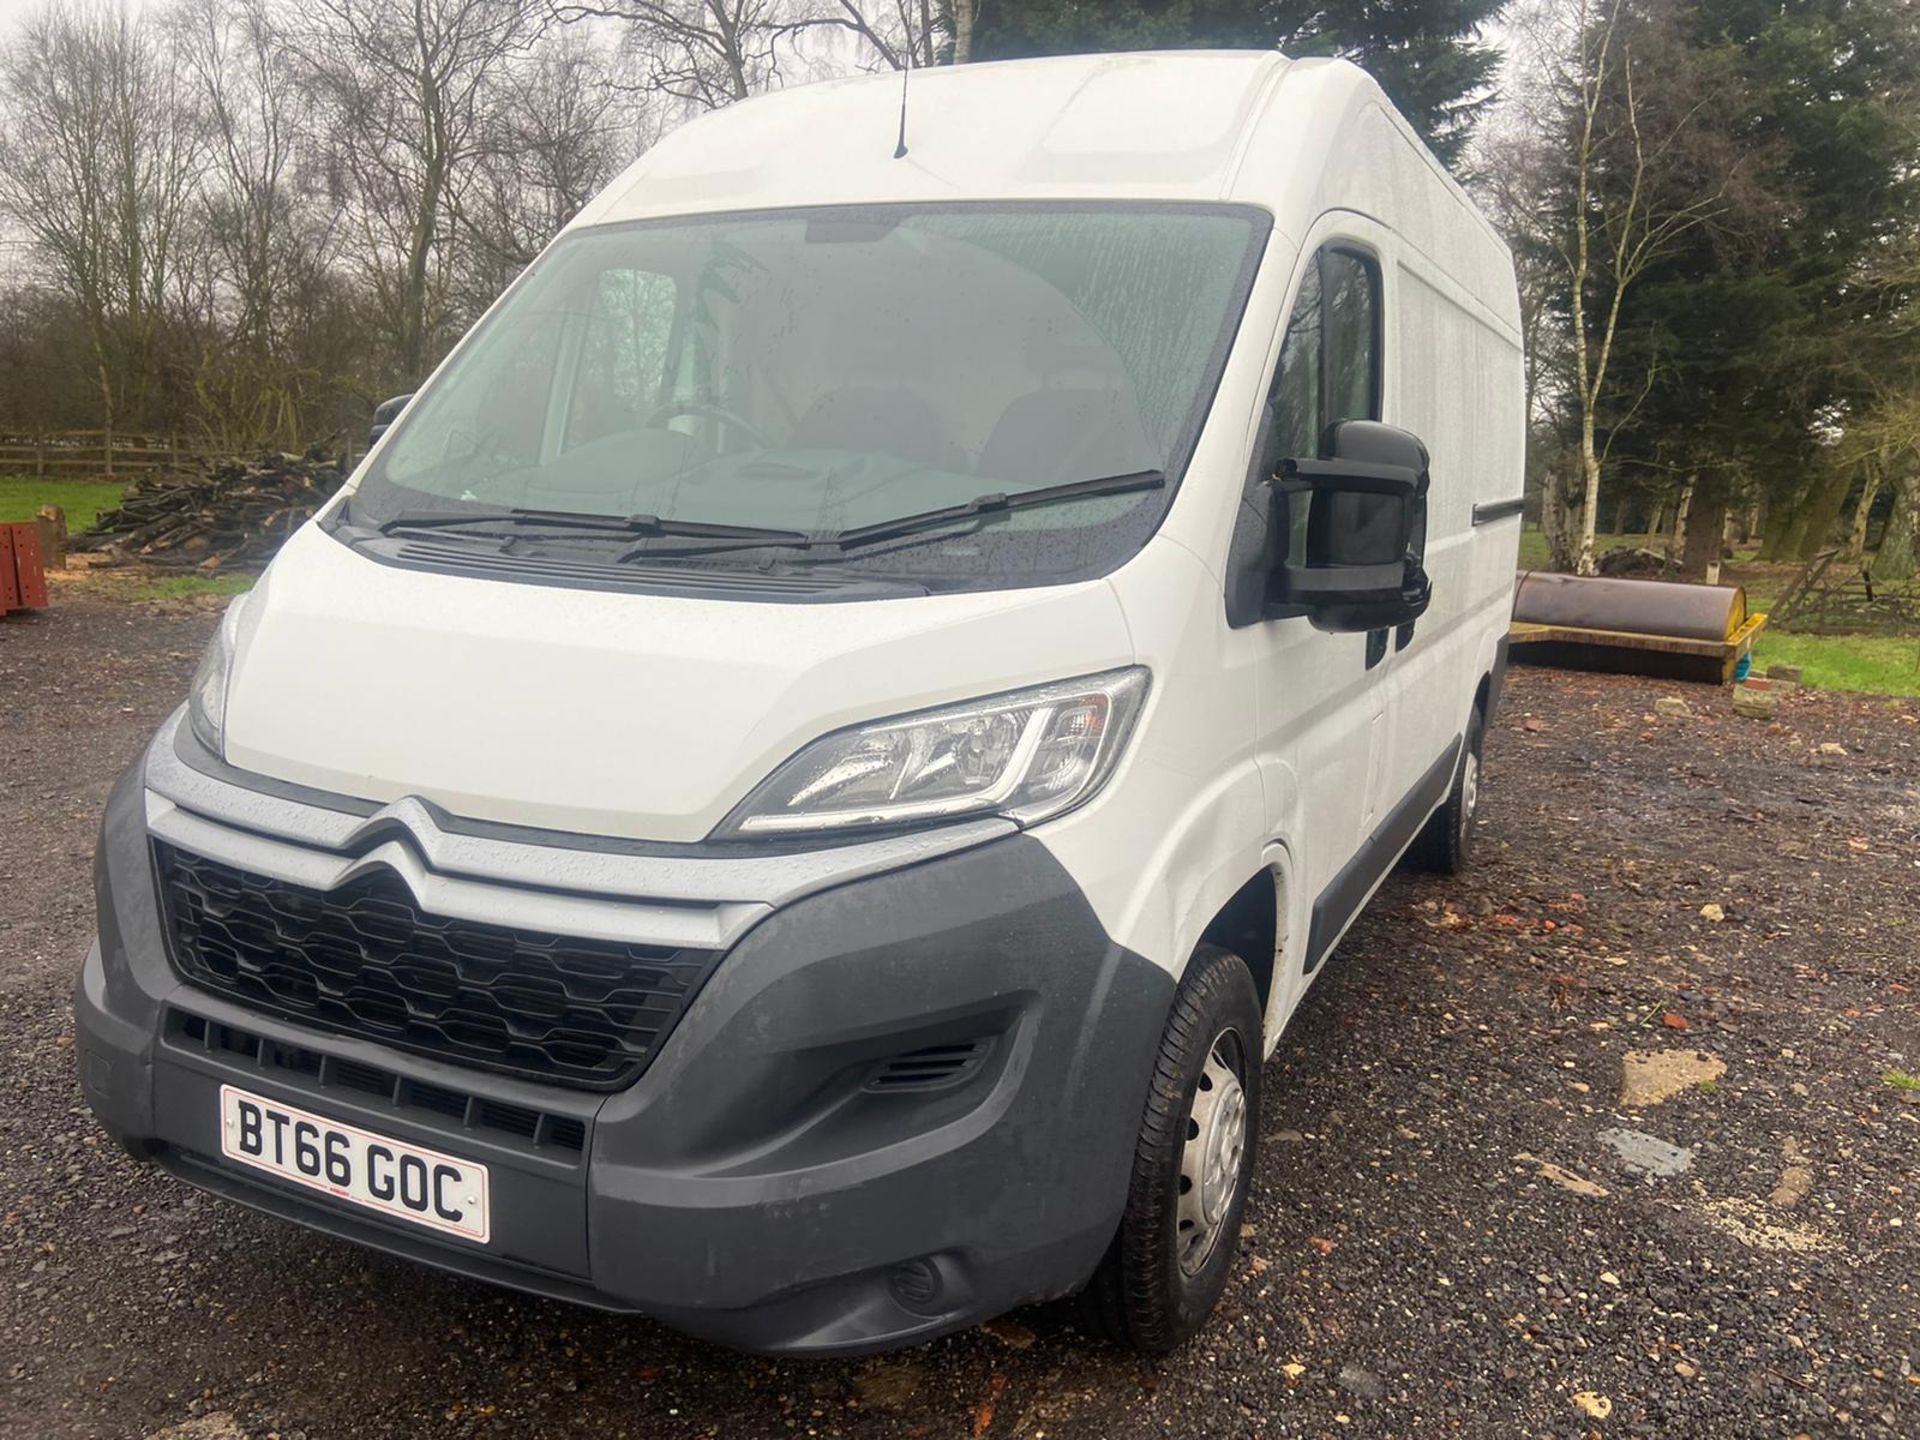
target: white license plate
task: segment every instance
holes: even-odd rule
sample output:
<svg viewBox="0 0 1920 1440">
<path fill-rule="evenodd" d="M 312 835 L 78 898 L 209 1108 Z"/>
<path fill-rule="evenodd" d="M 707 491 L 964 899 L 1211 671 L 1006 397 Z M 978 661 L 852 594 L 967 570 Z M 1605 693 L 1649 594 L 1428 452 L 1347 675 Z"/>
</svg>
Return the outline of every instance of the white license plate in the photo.
<svg viewBox="0 0 1920 1440">
<path fill-rule="evenodd" d="M 386 1215 L 483 1243 L 490 1239 L 487 1168 L 255 1095 L 224 1084 L 220 1091 L 222 1152 L 229 1159 Z"/>
</svg>

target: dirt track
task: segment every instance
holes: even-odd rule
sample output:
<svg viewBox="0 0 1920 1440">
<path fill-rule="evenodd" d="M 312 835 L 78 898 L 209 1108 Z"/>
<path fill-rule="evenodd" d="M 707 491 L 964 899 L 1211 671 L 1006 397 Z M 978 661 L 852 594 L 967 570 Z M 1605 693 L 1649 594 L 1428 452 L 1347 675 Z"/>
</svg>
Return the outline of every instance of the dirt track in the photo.
<svg viewBox="0 0 1920 1440">
<path fill-rule="evenodd" d="M 1381 893 L 1297 1016 L 1268 1072 L 1263 1165 L 1237 1279 L 1214 1326 L 1184 1353 L 1157 1365 L 1088 1344 L 1051 1310 L 879 1361 L 781 1364 L 714 1351 L 653 1326 L 536 1302 L 414 1269 L 201 1198 L 124 1158 L 95 1133 L 73 1083 L 67 991 L 91 927 L 92 829 L 111 780 L 183 692 L 212 615 L 121 605 L 65 587 L 53 612 L 0 624 L 0 1436 L 37 1437 L 666 1436 L 1058 1437 L 1402 1435 L 1913 1436 L 1920 1433 L 1920 1098 L 1882 1078 L 1920 1065 L 1920 706 L 1831 695 L 1793 696 L 1775 726 L 1733 718 L 1722 692 L 1603 677 L 1517 672 L 1490 746 L 1480 866 L 1465 884 L 1399 877 Z M 1620 1108 L 1624 1053 L 1675 1051 L 1691 1079 L 1725 1071 L 1645 1108 Z M 1630 1131 L 1687 1149 L 1687 1169 L 1662 1179 L 1631 1169 L 1602 1135 Z M 1654 717 L 1661 694 L 1685 694 L 1692 717 Z"/>
</svg>

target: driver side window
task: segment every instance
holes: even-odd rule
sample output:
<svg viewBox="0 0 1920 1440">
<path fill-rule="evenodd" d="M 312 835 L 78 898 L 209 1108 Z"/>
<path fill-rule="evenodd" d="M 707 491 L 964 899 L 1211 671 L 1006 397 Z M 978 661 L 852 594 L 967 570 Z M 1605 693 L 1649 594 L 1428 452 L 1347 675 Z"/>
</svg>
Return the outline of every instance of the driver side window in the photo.
<svg viewBox="0 0 1920 1440">
<path fill-rule="evenodd" d="M 569 401 L 563 450 L 612 435 L 645 427 L 657 412 L 663 397 L 663 381 L 676 310 L 677 288 L 672 278 L 652 271 L 604 270 L 598 277 L 586 317 Z"/>
<path fill-rule="evenodd" d="M 1260 475 L 1274 475 L 1282 460 L 1321 458 L 1321 438 L 1329 425 L 1343 419 L 1380 419 L 1379 294 L 1378 272 L 1373 260 L 1354 251 L 1326 245 L 1316 253 L 1303 274 L 1287 327 L 1269 401 L 1270 420 Z M 1305 564 L 1308 513 L 1305 505 L 1294 507 L 1288 542 L 1289 562 Z"/>
<path fill-rule="evenodd" d="M 1303 274 L 1268 402 L 1271 418 L 1261 473 L 1272 474 L 1284 458 L 1320 458 L 1320 439 L 1329 425 L 1344 419 L 1380 419 L 1380 290 L 1377 263 L 1352 249 L 1327 246 L 1317 252 Z"/>
</svg>

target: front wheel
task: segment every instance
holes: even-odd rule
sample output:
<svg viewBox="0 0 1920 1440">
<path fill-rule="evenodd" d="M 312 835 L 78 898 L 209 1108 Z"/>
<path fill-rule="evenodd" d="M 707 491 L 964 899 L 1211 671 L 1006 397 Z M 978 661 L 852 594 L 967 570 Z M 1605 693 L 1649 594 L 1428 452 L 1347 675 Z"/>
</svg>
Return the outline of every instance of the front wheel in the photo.
<svg viewBox="0 0 1920 1440">
<path fill-rule="evenodd" d="M 1470 861 L 1480 791 L 1481 761 L 1484 739 L 1484 718 L 1476 705 L 1466 733 L 1464 753 L 1445 801 L 1434 813 L 1408 850 L 1408 860 L 1415 869 L 1446 875 L 1462 873 Z"/>
<path fill-rule="evenodd" d="M 1204 945 L 1196 952 L 1177 994 L 1156 1060 L 1119 1232 L 1082 1299 L 1089 1327 L 1115 1342 L 1153 1353 L 1170 1351 L 1194 1335 L 1211 1314 L 1231 1275 L 1257 1147 L 1262 1051 L 1262 1014 L 1251 973 L 1239 955 Z"/>
</svg>

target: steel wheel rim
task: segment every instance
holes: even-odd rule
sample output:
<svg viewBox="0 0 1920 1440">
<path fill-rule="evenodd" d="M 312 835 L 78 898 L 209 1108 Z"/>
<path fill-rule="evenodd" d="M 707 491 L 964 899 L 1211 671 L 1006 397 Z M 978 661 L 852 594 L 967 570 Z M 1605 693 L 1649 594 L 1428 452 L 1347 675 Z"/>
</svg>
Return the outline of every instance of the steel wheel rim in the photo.
<svg viewBox="0 0 1920 1440">
<path fill-rule="evenodd" d="M 1474 819 L 1477 808 L 1479 757 L 1469 750 L 1464 761 L 1462 792 L 1462 829 L 1463 835 Z"/>
<path fill-rule="evenodd" d="M 1228 1028 L 1215 1036 L 1195 1087 L 1181 1159 L 1175 1229 L 1177 1252 L 1182 1273 L 1190 1276 L 1202 1269 L 1214 1254 L 1243 1184 L 1247 1136 L 1247 1097 L 1238 1065 L 1243 1051 L 1237 1032 Z"/>
</svg>

